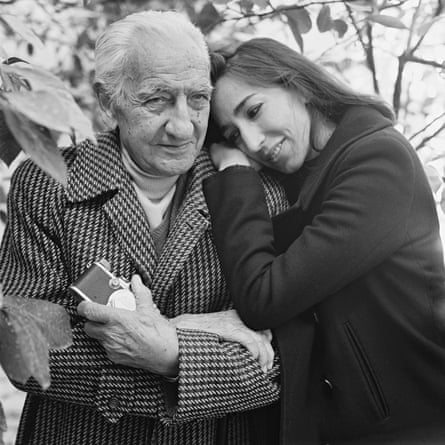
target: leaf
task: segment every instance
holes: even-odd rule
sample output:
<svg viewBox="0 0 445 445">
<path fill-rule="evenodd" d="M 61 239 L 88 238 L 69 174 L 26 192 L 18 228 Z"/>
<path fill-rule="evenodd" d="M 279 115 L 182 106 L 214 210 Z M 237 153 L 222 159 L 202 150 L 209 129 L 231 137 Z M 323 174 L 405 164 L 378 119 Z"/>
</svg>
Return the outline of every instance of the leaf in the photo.
<svg viewBox="0 0 445 445">
<path fill-rule="evenodd" d="M 404 25 L 402 21 L 397 18 L 390 16 L 382 14 L 370 14 L 367 18 L 368 20 L 382 25 L 388 27 L 400 29 L 406 29 L 406 26 Z"/>
<path fill-rule="evenodd" d="M 50 385 L 50 379 L 48 355 L 48 348 L 68 347 L 72 342 L 71 331 L 68 315 L 63 307 L 46 301 L 25 299 L 16 297 L 4 296 L 4 304 L 0 312 L 0 362 L 8 377 L 24 384 L 32 375 L 45 390 Z"/>
<path fill-rule="evenodd" d="M 9 65 L 0 65 L 0 72 L 17 76 L 27 81 L 31 89 L 36 91 L 41 90 L 58 90 L 69 91 L 65 85 L 58 77 L 47 71 L 36 66 L 26 63 L 17 63 Z"/>
<path fill-rule="evenodd" d="M 341 39 L 347 31 L 348 27 L 347 23 L 344 20 L 340 19 L 336 19 L 332 21 L 332 26 L 338 34 Z"/>
<path fill-rule="evenodd" d="M 261 9 L 263 9 L 267 7 L 269 3 L 268 0 L 253 0 L 254 4 L 260 8 Z"/>
<path fill-rule="evenodd" d="M 50 349 L 66 348 L 72 344 L 72 336 L 69 317 L 64 307 L 44 300 L 40 300 L 6 296 L 4 298 L 5 302 L 4 306 L 10 313 L 15 312 L 19 317 L 22 312 L 27 312 L 40 328 L 48 343 Z"/>
<path fill-rule="evenodd" d="M 254 4 L 254 1 L 252 0 L 239 0 L 239 5 L 241 10 L 245 13 L 249 14 L 252 12 Z"/>
<path fill-rule="evenodd" d="M 62 133 L 70 134 L 71 130 L 69 123 L 69 116 L 67 110 L 64 108 L 55 91 L 43 90 L 38 91 L 15 91 L 4 93 L 3 97 L 7 100 L 9 109 L 13 110 L 15 113 L 19 113 L 36 124 Z"/>
<path fill-rule="evenodd" d="M 220 22 L 221 16 L 212 3 L 207 2 L 201 10 L 197 17 L 196 24 L 202 31 L 204 33 L 208 33 L 212 29 Z"/>
<path fill-rule="evenodd" d="M 8 126 L 15 138 L 22 148 L 33 160 L 39 167 L 63 185 L 66 186 L 67 176 L 67 168 L 56 142 L 50 136 L 48 131 L 39 127 L 24 116 L 19 113 L 4 108 L 3 109 Z"/>
<path fill-rule="evenodd" d="M 288 18 L 295 22 L 298 26 L 299 33 L 303 34 L 309 32 L 312 27 L 312 22 L 309 14 L 306 9 L 302 8 L 286 11 L 285 13 Z"/>
<path fill-rule="evenodd" d="M 325 32 L 330 30 L 333 26 L 333 24 L 331 16 L 330 7 L 327 5 L 323 5 L 319 12 L 319 13 L 317 17 L 317 26 L 320 32 Z"/>
<path fill-rule="evenodd" d="M 2 14 L 0 17 L 0 21 L 2 21 L 15 33 L 20 35 L 23 39 L 39 49 L 43 49 L 43 45 L 41 41 L 29 28 L 29 27 L 24 24 L 15 16 L 7 14 Z"/>
<path fill-rule="evenodd" d="M 29 64 L 15 64 L 13 65 L 0 65 L 0 71 L 3 76 L 7 74 L 26 80 L 32 91 L 37 92 L 34 96 L 24 96 L 22 103 L 27 109 L 28 99 L 32 101 L 39 108 L 43 105 L 48 107 L 48 115 L 45 117 L 41 115 L 38 121 L 29 116 L 29 118 L 39 124 L 55 130 L 70 134 L 74 132 L 77 138 L 82 139 L 89 139 L 95 142 L 95 137 L 92 125 L 90 121 L 84 114 L 75 101 L 68 89 L 62 81 L 52 74 L 44 70 Z M 56 120 L 60 126 L 57 128 L 50 127 L 54 115 L 58 116 Z M 42 109 L 38 114 L 42 115 Z M 60 130 L 63 126 L 66 130 Z M 22 94 L 31 94 L 23 92 Z M 43 120 L 48 123 L 42 123 Z M 64 118 L 66 121 L 62 122 Z"/>
<path fill-rule="evenodd" d="M 3 307 L 0 311 L 0 331 L 2 340 L 0 343 L 0 363 L 9 378 L 21 383 L 25 383 L 32 375 L 38 382 L 45 389 L 50 385 L 50 379 L 48 345 L 43 335 L 35 322 L 24 314 L 18 317 L 14 314 L 8 314 Z"/>
<path fill-rule="evenodd" d="M 304 44 L 302 36 L 300 31 L 299 28 L 298 22 L 291 16 L 293 15 L 289 15 L 287 10 L 284 14 L 287 18 L 287 22 L 296 41 L 300 48 L 301 52 L 305 51 L 304 50 Z"/>
<path fill-rule="evenodd" d="M 8 166 L 11 164 L 21 151 L 21 148 L 15 139 L 8 126 L 4 117 L 4 113 L 0 110 L 0 159 Z"/>
</svg>

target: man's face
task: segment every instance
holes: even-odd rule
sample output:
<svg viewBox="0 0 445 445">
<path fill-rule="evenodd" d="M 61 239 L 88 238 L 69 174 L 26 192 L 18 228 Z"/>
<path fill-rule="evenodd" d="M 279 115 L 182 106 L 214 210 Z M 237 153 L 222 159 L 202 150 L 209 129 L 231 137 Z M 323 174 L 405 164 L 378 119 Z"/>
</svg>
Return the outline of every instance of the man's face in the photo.
<svg viewBox="0 0 445 445">
<path fill-rule="evenodd" d="M 113 111 L 120 130 L 121 142 L 135 163 L 145 172 L 157 176 L 174 176 L 184 173 L 190 169 L 202 146 L 207 128 L 211 88 L 210 84 L 208 63 L 203 54 L 189 38 L 185 37 L 174 46 L 153 45 L 148 52 L 141 51 L 136 55 L 134 64 L 138 67 L 133 89 L 130 93 L 131 98 L 125 105 L 116 107 Z"/>
</svg>

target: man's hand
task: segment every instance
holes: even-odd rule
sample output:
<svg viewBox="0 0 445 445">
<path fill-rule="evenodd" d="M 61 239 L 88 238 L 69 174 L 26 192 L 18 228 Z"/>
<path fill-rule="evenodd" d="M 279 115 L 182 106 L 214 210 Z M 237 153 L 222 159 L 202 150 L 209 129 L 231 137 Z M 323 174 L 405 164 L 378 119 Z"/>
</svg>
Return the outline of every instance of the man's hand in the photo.
<svg viewBox="0 0 445 445">
<path fill-rule="evenodd" d="M 88 320 L 85 324 L 85 332 L 91 337 L 99 341 L 105 349 L 109 359 L 118 364 L 145 369 L 157 374 L 168 376 L 176 376 L 178 372 L 178 359 L 179 349 L 175 326 L 160 314 L 159 310 L 154 306 L 150 290 L 144 286 L 139 275 L 133 275 L 131 282 L 131 288 L 136 298 L 136 311 L 114 308 L 91 302 L 82 302 L 78 305 L 77 312 Z"/>
<path fill-rule="evenodd" d="M 254 358 L 258 360 L 265 373 L 273 367 L 274 351 L 271 345 L 272 335 L 269 330 L 261 331 L 254 331 L 246 327 L 235 310 L 228 310 L 219 312 L 202 314 L 184 314 L 171 319 L 170 322 L 179 328 L 197 330 L 213 333 L 223 338 L 224 340 L 239 343 L 248 349 Z"/>
</svg>

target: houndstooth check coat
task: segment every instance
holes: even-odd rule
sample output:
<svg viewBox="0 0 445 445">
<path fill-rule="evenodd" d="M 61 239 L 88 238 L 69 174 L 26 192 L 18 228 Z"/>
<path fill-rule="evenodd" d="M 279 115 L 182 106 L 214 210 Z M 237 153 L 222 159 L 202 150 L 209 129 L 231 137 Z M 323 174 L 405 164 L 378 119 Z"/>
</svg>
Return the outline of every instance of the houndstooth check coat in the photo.
<svg viewBox="0 0 445 445">
<path fill-rule="evenodd" d="M 172 317 L 181 314 L 219 311 L 232 307 L 211 236 L 209 217 L 201 186 L 202 180 L 214 171 L 207 154 L 202 152 L 188 175 L 185 197 L 160 257 L 156 258 L 149 227 L 128 175 L 122 164 L 118 139 L 115 131 L 99 134 L 97 145 L 87 142 L 66 150 L 65 156 L 70 169 L 68 184 L 65 190 L 29 160 L 21 165 L 13 176 L 8 206 L 9 220 L 1 247 L 0 276 L 4 293 L 51 301 L 65 306 L 71 317 L 74 342 L 70 348 L 50 352 L 51 386 L 44 392 L 33 379 L 19 388 L 28 392 L 17 437 L 17 444 L 60 445 L 102 444 L 106 445 L 169 444 L 209 445 L 219 443 L 241 445 L 250 443 L 246 411 L 277 401 L 279 394 L 277 372 L 265 375 L 249 353 L 237 344 L 222 341 L 215 335 L 197 331 L 179 330 L 179 381 L 175 388 L 158 376 L 142 370 L 113 364 L 106 356 L 103 347 L 84 333 L 82 320 L 76 313 L 76 305 L 66 289 L 93 261 L 106 257 L 115 273 L 128 279 L 137 271 L 152 290 L 155 302 L 165 316 Z M 264 178 L 270 210 L 274 213 L 285 207 L 284 196 L 271 180 Z"/>
</svg>

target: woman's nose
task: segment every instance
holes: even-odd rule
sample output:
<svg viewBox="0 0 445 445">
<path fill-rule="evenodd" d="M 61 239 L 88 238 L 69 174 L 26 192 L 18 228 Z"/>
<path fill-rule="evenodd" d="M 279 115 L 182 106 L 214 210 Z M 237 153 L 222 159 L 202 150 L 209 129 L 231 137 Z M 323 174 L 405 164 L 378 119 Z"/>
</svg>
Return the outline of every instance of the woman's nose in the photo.
<svg viewBox="0 0 445 445">
<path fill-rule="evenodd" d="M 256 153 L 261 150 L 263 144 L 264 138 L 263 134 L 254 126 L 247 126 L 241 130 L 240 128 L 241 137 L 244 147 L 248 152 L 252 153 Z"/>
</svg>

